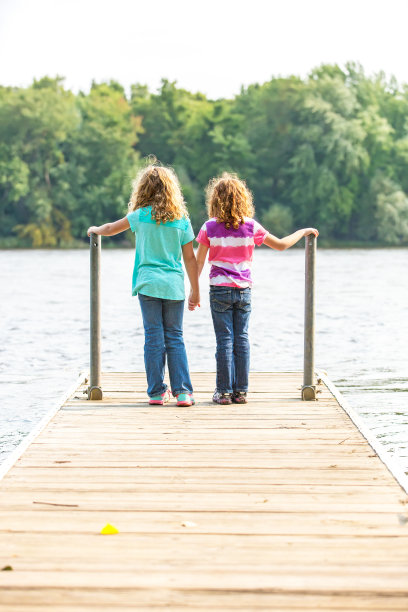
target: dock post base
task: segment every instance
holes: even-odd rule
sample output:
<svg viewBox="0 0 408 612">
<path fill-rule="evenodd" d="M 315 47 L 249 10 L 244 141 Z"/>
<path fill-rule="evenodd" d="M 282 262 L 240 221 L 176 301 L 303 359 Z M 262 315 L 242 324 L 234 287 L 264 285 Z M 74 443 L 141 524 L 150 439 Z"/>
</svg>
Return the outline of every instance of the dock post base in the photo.
<svg viewBox="0 0 408 612">
<path fill-rule="evenodd" d="M 103 393 L 101 387 L 95 386 L 91 387 L 88 387 L 88 400 L 102 400 L 103 398 Z"/>
<path fill-rule="evenodd" d="M 305 401 L 312 401 L 317 399 L 316 396 L 316 386 L 314 385 L 306 385 L 302 387 L 302 400 Z"/>
</svg>

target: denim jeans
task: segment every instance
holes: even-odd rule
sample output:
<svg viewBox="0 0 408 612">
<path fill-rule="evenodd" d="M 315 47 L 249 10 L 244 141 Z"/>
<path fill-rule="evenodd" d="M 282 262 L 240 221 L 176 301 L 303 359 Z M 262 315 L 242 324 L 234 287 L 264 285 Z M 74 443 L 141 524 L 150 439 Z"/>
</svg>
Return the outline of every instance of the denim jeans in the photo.
<svg viewBox="0 0 408 612">
<path fill-rule="evenodd" d="M 251 288 L 240 289 L 231 287 L 210 286 L 210 304 L 217 344 L 216 357 L 217 374 L 216 379 L 216 390 L 222 393 L 231 393 L 236 390 L 246 392 L 248 388 L 249 362 L 250 350 L 248 335 L 248 327 L 251 308 Z"/>
<path fill-rule="evenodd" d="M 193 389 L 190 378 L 186 352 L 183 337 L 183 328 L 184 300 L 180 301 L 157 298 L 139 294 L 139 299 L 143 320 L 145 334 L 144 357 L 148 386 L 147 392 L 150 397 L 161 395 L 167 388 L 164 379 L 166 354 L 167 358 L 171 389 L 174 396 L 182 393 L 192 393 Z"/>
</svg>

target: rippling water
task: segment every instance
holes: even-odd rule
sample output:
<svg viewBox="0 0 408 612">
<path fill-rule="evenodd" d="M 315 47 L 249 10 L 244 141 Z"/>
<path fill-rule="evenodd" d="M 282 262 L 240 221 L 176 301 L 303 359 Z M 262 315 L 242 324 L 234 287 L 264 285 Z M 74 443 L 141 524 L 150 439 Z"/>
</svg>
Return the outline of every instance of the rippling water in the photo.
<svg viewBox="0 0 408 612">
<path fill-rule="evenodd" d="M 408 471 L 408 249 L 333 250 L 318 250 L 317 276 L 316 349 L 316 365 L 327 372 L 382 442 Z M 89 338 L 89 251 L 51 251 L 0 251 L 1 312 L 0 353 L 0 462 L 11 451 L 57 401 L 81 370 L 88 369 Z M 303 321 L 304 249 L 292 249 L 283 253 L 261 249 L 255 252 L 252 324 L 251 328 L 252 370 L 301 370 L 303 365 Z M 143 331 L 137 298 L 131 298 L 130 290 L 133 255 L 131 250 L 107 250 L 102 251 L 102 330 L 103 342 L 102 365 L 104 370 L 143 370 Z M 202 308 L 185 316 L 185 335 L 191 370 L 213 370 L 215 348 L 208 303 L 207 276 L 205 269 L 202 280 Z"/>
</svg>

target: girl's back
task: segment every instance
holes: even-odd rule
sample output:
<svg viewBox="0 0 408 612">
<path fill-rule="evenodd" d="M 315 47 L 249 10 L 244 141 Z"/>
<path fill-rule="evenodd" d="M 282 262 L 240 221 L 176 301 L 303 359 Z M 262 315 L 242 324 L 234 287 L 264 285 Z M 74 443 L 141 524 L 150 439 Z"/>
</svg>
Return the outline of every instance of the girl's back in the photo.
<svg viewBox="0 0 408 612">
<path fill-rule="evenodd" d="M 190 223 L 186 217 L 163 223 L 157 223 L 156 219 L 152 217 L 152 206 L 146 206 L 130 212 L 127 216 L 131 229 L 136 235 L 135 263 L 132 282 L 132 295 L 140 293 L 164 299 L 184 300 L 184 277 L 182 265 L 182 246 L 193 240 L 194 236 Z"/>
<path fill-rule="evenodd" d="M 244 221 L 237 228 L 231 227 L 227 228 L 225 223 L 220 222 L 214 216 L 203 225 L 197 237 L 198 242 L 209 247 L 208 260 L 211 265 L 210 276 L 210 285 L 215 286 L 219 285 L 243 288 L 252 286 L 251 269 L 254 247 L 263 243 L 268 232 L 261 225 L 252 218 L 244 217 Z"/>
</svg>

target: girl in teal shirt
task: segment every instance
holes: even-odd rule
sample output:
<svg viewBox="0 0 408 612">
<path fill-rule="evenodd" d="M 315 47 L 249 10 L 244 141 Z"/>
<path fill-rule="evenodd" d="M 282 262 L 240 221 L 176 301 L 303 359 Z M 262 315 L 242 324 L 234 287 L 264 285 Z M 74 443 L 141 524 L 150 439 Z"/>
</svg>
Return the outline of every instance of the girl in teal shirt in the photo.
<svg viewBox="0 0 408 612">
<path fill-rule="evenodd" d="M 150 165 L 140 173 L 134 184 L 127 216 L 115 222 L 89 228 L 87 232 L 108 236 L 115 235 L 130 228 L 135 233 L 136 239 L 135 259 L 132 283 L 132 295 L 138 295 L 142 313 L 145 335 L 144 357 L 148 386 L 149 403 L 162 405 L 170 400 L 170 393 L 164 381 L 165 361 L 167 357 L 171 388 L 179 406 L 191 406 L 194 401 L 182 331 L 185 294 L 182 256 L 191 285 L 188 309 L 193 310 L 200 304 L 197 264 L 193 249 L 194 235 L 177 177 L 173 171 L 168 168 Z"/>
</svg>

